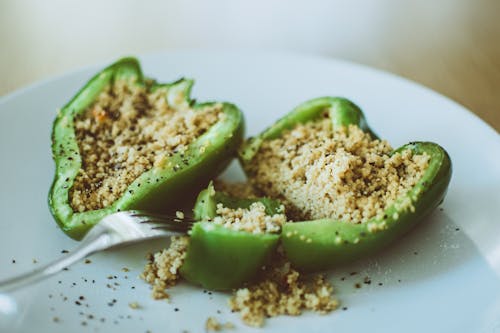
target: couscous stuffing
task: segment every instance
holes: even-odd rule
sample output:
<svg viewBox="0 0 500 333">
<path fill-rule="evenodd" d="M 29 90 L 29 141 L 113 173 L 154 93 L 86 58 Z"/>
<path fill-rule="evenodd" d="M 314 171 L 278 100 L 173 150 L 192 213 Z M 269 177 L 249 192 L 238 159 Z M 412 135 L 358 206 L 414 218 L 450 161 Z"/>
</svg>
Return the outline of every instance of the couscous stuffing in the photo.
<svg viewBox="0 0 500 333">
<path fill-rule="evenodd" d="M 74 211 L 79 212 L 104 208 L 110 205 L 122 195 L 127 188 L 138 176 L 156 166 L 161 166 L 172 153 L 185 151 L 190 143 L 205 132 L 223 116 L 220 105 L 206 107 L 202 112 L 196 111 L 184 104 L 170 105 L 165 97 L 165 87 L 150 92 L 146 87 L 125 81 L 118 81 L 107 87 L 98 97 L 96 102 L 74 120 L 76 138 L 78 143 L 82 162 L 82 167 L 70 191 L 70 202 Z"/>
<path fill-rule="evenodd" d="M 309 220 L 329 218 L 355 223 L 363 223 L 375 218 L 382 218 L 385 209 L 416 184 L 428 166 L 429 156 L 425 154 L 417 155 L 408 150 L 392 153 L 392 149 L 386 141 L 375 140 L 356 126 L 342 127 L 332 131 L 330 118 L 325 118 L 320 121 L 301 124 L 286 132 L 279 138 L 264 141 L 249 170 L 252 184 L 266 195 L 281 200 L 286 206 L 289 218 L 296 220 Z"/>
<path fill-rule="evenodd" d="M 256 234 L 265 232 L 272 233 L 277 233 L 281 231 L 281 226 L 287 221 L 286 216 L 284 213 L 284 206 L 281 206 L 281 213 L 270 215 L 266 214 L 266 208 L 262 202 L 255 202 L 245 209 L 241 208 L 235 209 L 228 208 L 219 203 L 217 206 L 216 212 L 217 216 L 213 219 L 213 223 L 220 225 L 233 230 L 240 230 Z"/>
</svg>

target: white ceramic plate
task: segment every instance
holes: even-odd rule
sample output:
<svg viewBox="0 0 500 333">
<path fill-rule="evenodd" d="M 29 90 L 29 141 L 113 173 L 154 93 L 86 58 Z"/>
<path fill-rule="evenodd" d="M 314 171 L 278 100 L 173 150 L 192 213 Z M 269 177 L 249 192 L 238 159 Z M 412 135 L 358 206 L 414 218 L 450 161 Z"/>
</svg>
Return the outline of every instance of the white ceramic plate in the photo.
<svg viewBox="0 0 500 333">
<path fill-rule="evenodd" d="M 414 140 L 437 141 L 450 152 L 454 168 L 452 181 L 444 204 L 400 242 L 373 257 L 333 270 L 329 275 L 343 308 L 324 316 L 308 313 L 298 317 L 283 316 L 266 321 L 265 330 L 276 332 L 349 332 L 360 331 L 395 332 L 500 332 L 500 137 L 497 133 L 461 106 L 421 86 L 379 71 L 349 63 L 314 57 L 240 52 L 176 52 L 140 57 L 145 73 L 161 81 L 169 81 L 185 76 L 197 79 L 192 95 L 199 100 L 226 100 L 238 104 L 245 113 L 248 135 L 257 133 L 306 99 L 326 95 L 338 95 L 350 98 L 362 107 L 372 128 L 395 146 Z M 1 332 L 202 332 L 208 316 L 234 323 L 238 332 L 254 331 L 241 323 L 239 316 L 228 311 L 226 293 L 210 293 L 184 283 L 173 289 L 171 303 L 151 300 L 149 287 L 138 277 L 145 262 L 145 253 L 165 247 L 164 240 L 94 255 L 90 264 L 80 263 L 50 280 L 12 294 L 10 298 L 0 297 Z M 50 146 L 51 125 L 56 112 L 104 64 L 40 83 L 0 99 L 0 279 L 28 270 L 57 257 L 77 244 L 58 230 L 47 208 L 47 196 L 53 173 Z M 242 177 L 235 164 L 224 175 L 229 178 Z M 141 308 L 134 310 L 127 305 L 137 301 Z"/>
</svg>

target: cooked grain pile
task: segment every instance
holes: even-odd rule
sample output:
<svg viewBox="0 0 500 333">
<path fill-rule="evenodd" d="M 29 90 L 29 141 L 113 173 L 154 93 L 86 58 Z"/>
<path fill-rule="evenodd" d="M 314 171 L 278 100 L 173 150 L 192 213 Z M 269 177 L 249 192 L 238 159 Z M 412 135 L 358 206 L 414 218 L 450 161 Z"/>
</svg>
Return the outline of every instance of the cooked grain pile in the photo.
<svg viewBox="0 0 500 333">
<path fill-rule="evenodd" d="M 173 153 L 185 151 L 190 143 L 209 129 L 222 115 L 220 105 L 206 108 L 202 112 L 194 110 L 186 105 L 169 105 L 165 96 L 165 87 L 152 92 L 148 89 L 133 82 L 117 81 L 100 94 L 96 102 L 80 115 L 75 118 L 75 132 L 82 160 L 82 166 L 70 192 L 70 200 L 73 210 L 79 212 L 104 208 L 110 205 L 121 196 L 130 184 L 140 175 L 154 166 L 159 165 Z"/>
<path fill-rule="evenodd" d="M 322 120 L 298 125 L 294 128 L 284 133 L 279 139 L 265 140 L 250 166 L 251 182 L 266 195 L 284 201 L 289 217 L 295 220 L 330 218 L 356 223 L 362 223 L 376 217 L 382 217 L 385 209 L 417 183 L 428 165 L 429 156 L 413 154 L 407 150 L 401 153 L 391 154 L 392 149 L 386 141 L 374 140 L 357 126 L 343 127 L 332 131 L 330 118 L 323 118 Z"/>
<path fill-rule="evenodd" d="M 171 236 L 171 242 L 169 248 L 148 256 L 148 262 L 145 267 L 143 272 L 140 277 L 153 286 L 152 297 L 155 299 L 165 299 L 170 297 L 165 290 L 177 284 L 179 280 L 179 270 L 183 263 L 189 243 L 189 236 Z"/>
<path fill-rule="evenodd" d="M 247 325 L 259 327 L 263 325 L 265 318 L 274 317 L 280 315 L 299 315 L 305 310 L 309 310 L 317 312 L 321 314 L 325 314 L 334 310 L 339 306 L 339 301 L 333 297 L 333 286 L 320 275 L 316 275 L 311 282 L 307 282 L 300 276 L 299 272 L 290 267 L 290 263 L 284 261 L 280 259 L 274 262 L 274 266 L 265 270 L 261 277 L 261 281 L 252 286 L 238 289 L 233 295 L 229 302 L 231 309 L 240 313 L 242 319 Z"/>
</svg>

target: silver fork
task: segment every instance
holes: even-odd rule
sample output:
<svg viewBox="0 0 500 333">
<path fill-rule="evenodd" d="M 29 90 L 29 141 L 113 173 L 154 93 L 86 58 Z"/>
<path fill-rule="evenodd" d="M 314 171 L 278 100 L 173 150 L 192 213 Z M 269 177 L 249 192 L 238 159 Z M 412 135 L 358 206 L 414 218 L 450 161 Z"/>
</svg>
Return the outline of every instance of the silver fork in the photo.
<svg viewBox="0 0 500 333">
<path fill-rule="evenodd" d="M 0 282 L 0 293 L 14 290 L 34 283 L 47 278 L 59 272 L 65 268 L 96 252 L 120 245 L 125 245 L 153 238 L 178 234 L 186 234 L 195 222 L 189 218 L 180 219 L 172 216 L 159 214 L 154 214 L 142 211 L 123 211 L 106 216 L 89 231 L 82 240 L 80 245 L 66 255 L 57 260 L 35 270 Z"/>
</svg>

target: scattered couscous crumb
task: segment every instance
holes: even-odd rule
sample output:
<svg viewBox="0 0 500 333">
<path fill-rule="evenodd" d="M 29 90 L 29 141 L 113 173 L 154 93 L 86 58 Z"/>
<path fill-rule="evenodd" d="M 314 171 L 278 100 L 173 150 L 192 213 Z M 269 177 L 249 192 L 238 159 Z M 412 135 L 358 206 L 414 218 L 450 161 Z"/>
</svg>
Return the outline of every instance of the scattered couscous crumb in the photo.
<svg viewBox="0 0 500 333">
<path fill-rule="evenodd" d="M 298 271 L 294 270 L 287 261 L 281 264 L 270 268 L 265 271 L 261 281 L 254 285 L 236 290 L 230 299 L 229 304 L 232 311 L 239 312 L 244 323 L 250 326 L 259 327 L 263 325 L 265 318 L 274 317 L 280 315 L 299 315 L 305 310 L 311 310 L 323 314 L 330 312 L 338 308 L 340 302 L 333 297 L 333 286 L 320 275 L 316 275 L 312 282 L 307 283 L 303 280 Z"/>
<path fill-rule="evenodd" d="M 273 215 L 268 215 L 264 204 L 260 202 L 254 202 L 247 208 L 239 208 L 235 209 L 224 207 L 220 202 L 216 207 L 216 212 L 217 216 L 213 219 L 213 223 L 235 230 L 240 230 L 249 232 L 254 234 L 267 232 L 270 233 L 276 233 L 280 231 L 283 224 L 287 221 L 286 216 L 284 213 L 284 206 L 281 206 L 281 212 Z"/>
<path fill-rule="evenodd" d="M 279 138 L 264 141 L 254 159 L 255 163 L 249 166 L 250 180 L 252 184 L 266 195 L 284 201 L 290 219 L 310 219 L 331 218 L 354 223 L 364 223 L 373 218 L 382 218 L 385 209 L 416 184 L 428 166 L 429 156 L 425 154 L 414 154 L 409 150 L 393 153 L 387 141 L 375 140 L 356 126 L 343 127 L 333 130 L 330 119 L 325 117 L 323 120 L 301 124 L 286 132 Z"/>
<path fill-rule="evenodd" d="M 189 236 L 172 236 L 169 248 L 161 251 L 149 256 L 148 261 L 140 277 L 152 285 L 153 289 L 152 296 L 155 299 L 168 299 L 169 295 L 165 290 L 177 284 L 179 277 L 178 271 L 184 260 L 189 242 Z"/>
<path fill-rule="evenodd" d="M 176 218 L 181 219 L 181 220 L 184 219 L 185 216 L 183 212 L 181 211 L 176 211 Z"/>
<path fill-rule="evenodd" d="M 130 305 L 129 306 L 130 308 L 135 310 L 136 309 L 140 309 L 140 306 L 138 302 L 132 302 L 128 304 Z"/>
<path fill-rule="evenodd" d="M 214 317 L 208 317 L 206 321 L 205 326 L 206 331 L 221 331 L 225 329 L 233 329 L 236 327 L 231 322 L 227 322 L 223 324 L 222 324 Z"/>
<path fill-rule="evenodd" d="M 81 114 L 76 116 L 74 121 L 76 138 L 81 156 L 81 168 L 70 191 L 70 202 L 74 211 L 80 212 L 104 208 L 110 205 L 122 195 L 130 184 L 141 174 L 154 167 L 163 167 L 167 160 L 173 153 L 185 151 L 191 142 L 204 133 L 223 116 L 220 105 L 207 106 L 202 112 L 195 111 L 186 104 L 170 105 L 165 97 L 166 88 L 157 89 L 152 92 L 146 87 L 122 80 L 109 85 L 98 97 L 95 103 Z"/>
</svg>

